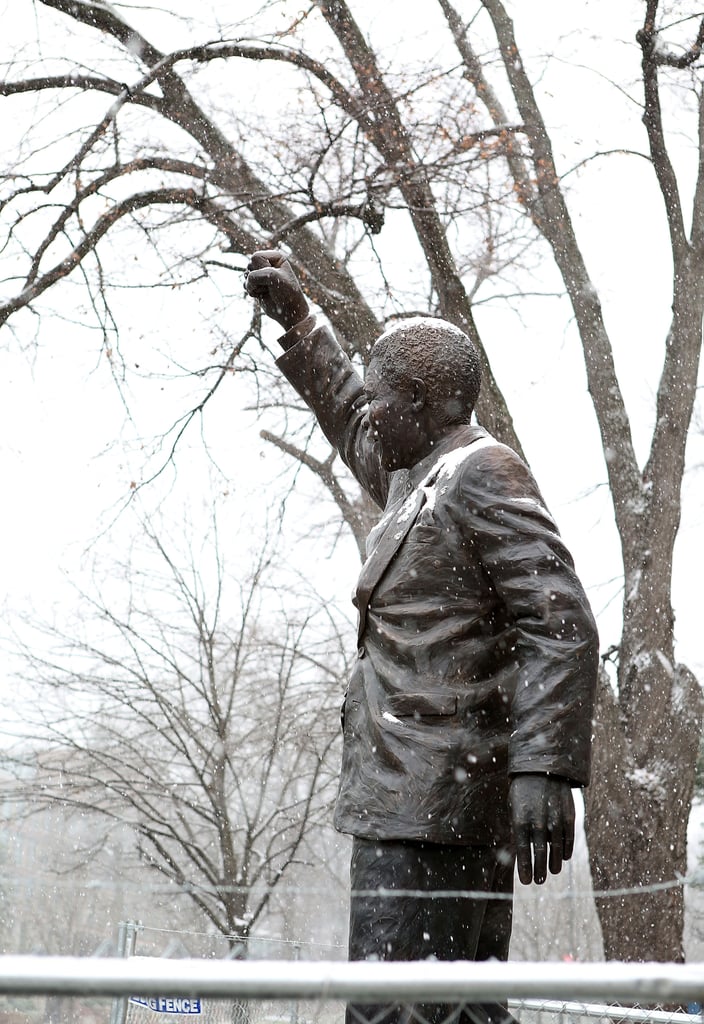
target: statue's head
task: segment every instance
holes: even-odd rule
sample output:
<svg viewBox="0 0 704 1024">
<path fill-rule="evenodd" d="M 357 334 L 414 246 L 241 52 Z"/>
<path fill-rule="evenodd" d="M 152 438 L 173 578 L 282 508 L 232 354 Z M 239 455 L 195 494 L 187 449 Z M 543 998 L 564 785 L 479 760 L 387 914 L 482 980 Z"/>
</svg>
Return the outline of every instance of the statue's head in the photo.
<svg viewBox="0 0 704 1024">
<path fill-rule="evenodd" d="M 439 439 L 453 426 L 469 422 L 478 397 L 481 379 L 481 367 L 477 349 L 464 332 L 448 322 L 431 317 L 416 317 L 401 321 L 382 334 L 373 347 L 364 387 L 370 404 L 368 419 L 369 428 L 379 447 L 382 464 L 388 469 L 409 467 L 430 452 Z"/>
</svg>

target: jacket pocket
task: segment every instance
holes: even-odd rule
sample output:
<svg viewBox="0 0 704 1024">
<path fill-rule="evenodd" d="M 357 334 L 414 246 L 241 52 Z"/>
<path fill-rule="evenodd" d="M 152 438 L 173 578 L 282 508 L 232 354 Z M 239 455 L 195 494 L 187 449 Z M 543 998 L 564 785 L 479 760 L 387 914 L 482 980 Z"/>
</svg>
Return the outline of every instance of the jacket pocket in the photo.
<svg viewBox="0 0 704 1024">
<path fill-rule="evenodd" d="M 457 695 L 453 692 L 439 692 L 428 691 L 424 692 L 400 693 L 390 695 L 387 700 L 388 710 L 397 717 L 406 717 L 451 716 L 457 713 Z"/>
</svg>

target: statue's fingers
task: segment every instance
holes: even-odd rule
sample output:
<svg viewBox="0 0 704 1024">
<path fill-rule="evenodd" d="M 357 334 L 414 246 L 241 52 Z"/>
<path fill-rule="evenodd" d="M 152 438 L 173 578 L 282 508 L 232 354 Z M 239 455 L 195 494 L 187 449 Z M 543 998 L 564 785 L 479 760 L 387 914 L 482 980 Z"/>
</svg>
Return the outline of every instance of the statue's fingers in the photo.
<svg viewBox="0 0 704 1024">
<path fill-rule="evenodd" d="M 575 840 L 575 810 L 574 801 L 571 788 L 567 788 L 562 795 L 563 844 L 563 859 L 568 860 L 572 857 Z"/>
<path fill-rule="evenodd" d="M 563 862 L 563 838 L 561 834 L 559 837 L 555 837 L 550 843 L 549 860 L 549 869 L 552 874 L 557 874 L 561 871 Z"/>
<path fill-rule="evenodd" d="M 547 876 L 548 845 L 545 831 L 541 830 L 535 830 L 533 837 L 534 863 L 533 870 L 533 875 L 534 881 L 538 884 L 543 884 Z"/>
<path fill-rule="evenodd" d="M 248 270 L 256 270 L 271 267 L 277 268 L 282 266 L 287 260 L 287 256 L 279 250 L 259 250 L 252 254 L 248 266 Z"/>
<path fill-rule="evenodd" d="M 266 265 L 260 269 L 249 269 L 245 278 L 245 286 L 248 293 L 254 297 L 261 297 L 269 293 L 274 279 L 274 272 L 270 266 Z"/>
<path fill-rule="evenodd" d="M 533 879 L 533 868 L 531 844 L 529 831 L 525 828 L 517 831 L 515 838 L 516 846 L 516 862 L 519 878 L 522 884 L 530 884 Z"/>
</svg>

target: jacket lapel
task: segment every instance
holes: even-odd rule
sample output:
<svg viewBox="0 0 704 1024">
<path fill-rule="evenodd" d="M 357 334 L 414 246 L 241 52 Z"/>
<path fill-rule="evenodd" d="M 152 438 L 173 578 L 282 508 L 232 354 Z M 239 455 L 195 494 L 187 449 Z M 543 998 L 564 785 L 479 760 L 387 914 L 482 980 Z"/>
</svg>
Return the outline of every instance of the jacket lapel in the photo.
<svg viewBox="0 0 704 1024">
<path fill-rule="evenodd" d="M 407 479 L 414 477 L 417 483 L 410 495 L 388 517 L 388 521 L 383 528 L 384 516 L 377 529 L 382 526 L 382 532 L 362 568 L 357 585 L 355 603 L 359 611 L 358 640 L 360 644 L 366 627 L 366 615 L 372 593 L 398 550 L 420 512 L 426 497 L 424 487 L 433 482 L 440 470 L 443 451 L 441 449 L 417 466 Z M 479 441 L 496 444 L 494 440 L 480 426 L 466 426 L 449 440 L 447 452 L 459 447 L 465 448 Z"/>
<path fill-rule="evenodd" d="M 366 613 L 371 595 L 399 548 L 421 510 L 425 495 L 421 487 L 417 487 L 390 517 L 373 550 L 363 565 L 357 584 L 356 601 L 359 611 L 359 624 L 358 637 L 361 642 L 366 622 Z"/>
</svg>

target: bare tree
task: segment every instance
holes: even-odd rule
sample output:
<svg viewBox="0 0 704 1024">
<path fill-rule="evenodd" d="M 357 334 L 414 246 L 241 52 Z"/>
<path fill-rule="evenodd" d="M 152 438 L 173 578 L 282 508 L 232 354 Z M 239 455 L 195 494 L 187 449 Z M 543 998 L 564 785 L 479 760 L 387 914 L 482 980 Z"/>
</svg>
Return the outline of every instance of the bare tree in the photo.
<svg viewBox="0 0 704 1024">
<path fill-rule="evenodd" d="M 311 611 L 290 587 L 277 608 L 268 582 L 269 556 L 263 553 L 247 578 L 229 578 L 217 549 L 206 569 L 203 554 L 181 563 L 154 532 L 147 534 L 159 559 L 150 575 L 130 573 L 123 598 L 87 599 L 82 638 L 50 630 L 47 637 L 58 654 L 40 656 L 34 645 L 25 649 L 31 691 L 35 694 L 34 729 L 26 728 L 13 759 L 18 779 L 5 792 L 25 815 L 53 805 L 80 815 L 99 816 L 123 833 L 125 825 L 136 835 L 139 859 L 164 879 L 164 888 L 191 900 L 209 923 L 238 949 L 264 914 L 278 883 L 311 846 L 313 831 L 328 817 L 336 776 L 334 757 L 344 662 L 334 622 L 326 610 Z"/>
<path fill-rule="evenodd" d="M 217 271 L 221 242 L 234 254 L 285 243 L 311 299 L 326 313 L 347 351 L 363 361 L 384 316 L 398 315 L 403 307 L 430 309 L 462 327 L 478 340 L 472 311 L 486 282 L 511 273 L 512 260 L 532 261 L 532 242 L 544 238 L 569 296 L 581 342 L 623 560 L 623 633 L 605 657 L 615 663 L 615 679 L 604 676 L 599 703 L 594 786 L 590 790 L 587 821 L 593 877 L 598 890 L 638 890 L 638 894 L 598 900 L 607 956 L 638 959 L 682 959 L 683 892 L 673 881 L 686 872 L 686 830 L 703 709 L 701 690 L 689 668 L 676 662 L 671 588 L 673 552 L 680 519 L 686 438 L 692 415 L 699 367 L 704 296 L 704 103 L 701 82 L 704 19 L 686 0 L 661 10 L 659 0 L 644 0 L 631 42 L 641 53 L 641 78 L 635 104 L 644 124 L 643 142 L 668 224 L 673 303 L 648 457 L 640 466 L 599 298 L 574 229 L 565 185 L 507 7 L 501 0 L 437 1 L 451 42 L 441 60 L 393 70 L 383 49 L 374 50 L 346 0 L 322 0 L 275 23 L 242 21 L 183 48 L 160 47 L 112 6 L 90 0 L 42 0 L 37 15 L 59 31 L 62 14 L 72 27 L 78 54 L 95 45 L 89 64 L 73 55 L 42 62 L 37 55 L 9 64 L 0 92 L 63 127 L 46 153 L 37 134 L 29 132 L 5 181 L 6 254 L 13 268 L 0 316 L 7 325 L 25 323 L 29 311 L 40 314 L 51 292 L 81 274 L 109 347 L 115 318 L 112 285 L 128 271 L 109 262 L 111 240 L 139 233 L 165 260 L 164 282 L 180 282 Z M 300 80 L 300 113 L 286 112 L 285 123 L 266 116 L 267 98 L 239 104 L 215 74 L 234 64 L 244 78 L 270 67 L 282 81 Z M 665 95 L 692 124 L 693 213 L 687 217 L 662 112 Z M 377 236 L 393 223 L 418 247 L 418 280 L 395 279 L 377 257 Z M 503 397 L 487 363 L 480 419 L 499 438 L 521 450 Z M 326 484 L 361 543 L 364 521 L 328 461 L 310 458 L 306 463 Z M 204 401 L 231 367 L 245 335 L 209 371 Z M 306 462 L 306 445 L 277 439 L 292 455 Z"/>
</svg>

